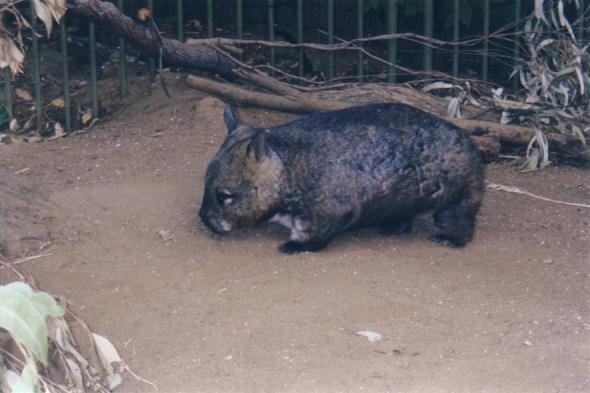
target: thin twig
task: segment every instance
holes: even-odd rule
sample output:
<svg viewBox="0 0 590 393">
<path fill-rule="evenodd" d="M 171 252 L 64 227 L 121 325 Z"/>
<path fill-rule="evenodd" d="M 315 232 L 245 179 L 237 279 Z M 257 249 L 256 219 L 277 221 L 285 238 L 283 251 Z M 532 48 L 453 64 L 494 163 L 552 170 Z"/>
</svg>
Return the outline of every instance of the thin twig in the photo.
<svg viewBox="0 0 590 393">
<path fill-rule="evenodd" d="M 15 260 L 11 262 L 13 265 L 17 265 L 23 263 L 33 260 L 34 260 L 47 257 L 53 255 L 49 252 L 53 249 L 50 249 L 45 252 L 41 254 L 20 258 Z"/>
<path fill-rule="evenodd" d="M 489 183 L 486 188 L 492 189 L 498 191 L 503 191 L 513 193 L 526 195 L 533 198 L 549 202 L 566 205 L 585 208 L 590 208 L 590 205 L 586 204 L 567 202 L 552 199 L 534 194 L 522 189 L 518 188 L 518 187 L 502 185 L 493 183 Z"/>
</svg>

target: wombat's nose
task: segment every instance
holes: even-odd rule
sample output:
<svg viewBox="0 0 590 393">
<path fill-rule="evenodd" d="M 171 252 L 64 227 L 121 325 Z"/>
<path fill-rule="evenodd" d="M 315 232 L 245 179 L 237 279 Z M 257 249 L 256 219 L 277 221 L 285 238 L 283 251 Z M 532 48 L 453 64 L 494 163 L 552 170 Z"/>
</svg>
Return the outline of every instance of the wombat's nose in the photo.
<svg viewBox="0 0 590 393">
<path fill-rule="evenodd" d="M 199 215 L 203 223 L 213 232 L 217 234 L 225 234 L 231 231 L 232 227 L 223 217 L 219 217 L 219 214 L 209 209 L 200 208 Z"/>
</svg>

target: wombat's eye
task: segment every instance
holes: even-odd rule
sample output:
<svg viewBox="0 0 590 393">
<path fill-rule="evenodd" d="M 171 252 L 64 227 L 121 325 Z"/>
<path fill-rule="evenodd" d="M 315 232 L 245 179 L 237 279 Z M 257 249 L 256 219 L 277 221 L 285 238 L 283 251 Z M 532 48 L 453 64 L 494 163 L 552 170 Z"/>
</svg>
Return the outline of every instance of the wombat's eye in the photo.
<svg viewBox="0 0 590 393">
<path fill-rule="evenodd" d="M 234 195 L 227 190 L 223 189 L 224 190 L 219 190 L 216 192 L 217 202 L 224 207 L 230 205 L 235 200 Z"/>
</svg>

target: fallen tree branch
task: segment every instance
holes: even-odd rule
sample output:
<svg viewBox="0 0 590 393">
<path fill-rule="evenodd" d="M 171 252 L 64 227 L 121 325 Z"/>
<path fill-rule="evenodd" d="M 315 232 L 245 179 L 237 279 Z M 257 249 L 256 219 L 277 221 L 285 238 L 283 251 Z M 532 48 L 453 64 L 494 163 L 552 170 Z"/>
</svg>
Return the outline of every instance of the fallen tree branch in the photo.
<svg viewBox="0 0 590 393">
<path fill-rule="evenodd" d="M 305 113 L 343 109 L 352 105 L 342 102 L 322 100 L 307 96 L 303 99 L 299 98 L 301 96 L 284 96 L 247 90 L 231 84 L 216 82 L 209 79 L 189 75 L 187 79 L 188 86 L 221 98 L 227 101 L 235 102 L 243 105 L 259 107 L 273 110 L 297 113 Z"/>
<path fill-rule="evenodd" d="M 335 110 L 361 104 L 362 103 L 333 99 L 320 99 L 314 94 L 298 92 L 294 95 L 277 95 L 248 90 L 231 84 L 216 82 L 211 80 L 190 75 L 187 79 L 188 86 L 197 89 L 225 100 L 248 106 L 253 106 L 273 110 L 304 114 L 309 113 Z M 535 129 L 511 125 L 506 125 L 489 121 L 452 118 L 447 116 L 442 116 L 446 120 L 467 131 L 474 134 L 474 139 L 488 161 L 495 158 L 499 152 L 502 144 L 510 144 L 527 145 L 535 133 Z M 391 101 L 402 103 L 417 107 L 438 116 L 441 116 L 441 103 L 433 96 L 402 86 L 395 86 L 387 90 Z M 555 151 L 567 154 L 579 159 L 590 161 L 590 152 L 584 148 L 578 139 L 563 134 L 553 133 L 546 133 L 551 148 Z"/>
<path fill-rule="evenodd" d="M 99 24 L 113 33 L 125 37 L 128 42 L 143 53 L 149 56 L 158 57 L 159 40 L 150 28 L 137 22 L 123 14 L 113 3 L 100 1 L 84 0 L 67 0 L 68 11 L 82 17 L 85 17 Z M 205 45 L 189 45 L 172 39 L 162 38 L 163 61 L 174 65 L 218 74 L 230 79 L 235 77 L 233 70 L 239 66 L 229 58 L 213 48 Z"/>
</svg>

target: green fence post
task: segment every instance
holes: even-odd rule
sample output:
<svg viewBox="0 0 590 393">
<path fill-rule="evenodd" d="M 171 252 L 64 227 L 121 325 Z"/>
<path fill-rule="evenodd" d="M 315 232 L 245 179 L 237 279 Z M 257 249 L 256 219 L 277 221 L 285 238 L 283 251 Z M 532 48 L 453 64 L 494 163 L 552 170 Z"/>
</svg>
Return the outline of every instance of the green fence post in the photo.
<svg viewBox="0 0 590 393">
<path fill-rule="evenodd" d="M 357 38 L 364 38 L 364 0 L 358 0 L 357 5 Z M 364 55 L 362 51 L 358 51 L 358 71 L 357 73 L 359 82 L 363 82 L 364 70 Z M 359 42 L 358 45 L 361 48 L 363 48 L 363 42 Z"/>
<path fill-rule="evenodd" d="M 207 0 L 207 28 L 208 36 L 209 38 L 213 37 L 214 28 L 213 15 L 213 0 Z"/>
<path fill-rule="evenodd" d="M 392 65 L 388 65 L 388 81 L 391 83 L 395 83 L 397 78 L 396 77 L 396 69 L 395 65 L 397 64 L 397 39 L 393 40 L 390 39 L 388 43 L 388 60 Z M 388 24 L 388 34 L 394 34 L 398 32 L 397 23 L 397 0 L 388 0 L 388 16 L 387 20 Z"/>
<path fill-rule="evenodd" d="M 274 17 L 274 0 L 268 0 L 267 5 L 268 3 L 268 20 L 269 40 L 271 42 L 275 40 Z M 270 51 L 270 62 L 271 66 L 275 67 L 275 50 L 271 46 Z M 274 75 L 275 73 L 272 68 L 269 74 Z"/>
<path fill-rule="evenodd" d="M 120 37 L 119 40 L 119 67 L 120 89 L 120 93 L 121 97 L 126 97 L 127 93 L 127 82 L 126 77 L 127 79 L 126 62 L 126 44 L 124 38 Z M 118 0 L 118 7 L 123 14 L 124 12 L 124 4 L 123 0 Z"/>
<path fill-rule="evenodd" d="M 328 0 L 328 42 L 331 46 L 334 42 L 334 0 Z M 334 52 L 330 50 L 329 55 L 328 78 L 330 80 L 334 78 Z"/>
<path fill-rule="evenodd" d="M 482 70 L 482 79 L 487 82 L 489 78 L 488 72 L 489 68 L 489 41 L 488 37 L 490 29 L 490 0 L 484 0 L 484 18 L 483 33 L 485 38 L 483 44 Z"/>
<path fill-rule="evenodd" d="M 583 46 L 582 43 L 584 39 L 585 23 L 584 19 L 581 19 L 585 14 L 586 8 L 586 0 L 579 0 L 579 5 L 580 7 L 578 11 L 578 15 L 580 19 L 580 27 L 579 25 L 578 36 L 578 40 L 580 44 L 580 46 Z"/>
<path fill-rule="evenodd" d="M 43 114 L 41 90 L 40 65 L 40 60 L 39 47 L 37 33 L 38 30 L 37 17 L 34 0 L 30 0 L 31 18 L 32 40 L 33 70 L 33 76 L 35 96 L 36 124 L 36 128 L 39 132 L 42 128 L 43 118 Z"/>
<path fill-rule="evenodd" d="M 12 86 L 11 82 L 12 76 L 11 72 L 10 67 L 6 66 L 3 71 L 4 75 L 4 84 L 5 104 L 5 108 L 11 119 L 13 118 L 13 113 L 12 90 Z"/>
<path fill-rule="evenodd" d="M 237 35 L 239 39 L 242 39 L 243 29 L 243 7 L 242 0 L 236 0 L 236 25 Z"/>
<path fill-rule="evenodd" d="M 93 119 L 97 119 L 99 115 L 98 100 L 97 73 L 96 45 L 96 40 L 95 25 L 93 22 L 89 22 L 89 30 L 90 52 L 90 61 L 91 83 L 92 109 L 92 113 Z"/>
<path fill-rule="evenodd" d="M 151 96 L 152 82 L 154 81 L 155 77 L 155 61 L 153 57 L 150 57 L 148 61 L 148 73 L 147 90 L 147 94 Z M 150 11 L 153 19 L 155 17 L 154 12 L 154 1 L 152 0 L 148 0 L 147 5 Z"/>
<path fill-rule="evenodd" d="M 184 23 L 183 4 L 183 0 L 177 0 L 177 35 L 178 39 L 180 42 L 184 42 Z"/>
<path fill-rule="evenodd" d="M 513 57 L 514 59 L 514 67 L 518 66 L 519 62 L 520 42 L 519 35 L 515 34 L 514 39 Z M 515 0 L 515 22 L 520 21 L 521 15 L 521 9 L 522 7 L 521 0 Z M 519 75 L 513 76 L 512 84 L 514 89 L 518 88 L 520 81 Z M 519 24 L 517 24 L 514 30 L 517 34 L 519 31 Z"/>
<path fill-rule="evenodd" d="M 434 0 L 424 0 L 424 36 L 429 38 L 433 38 L 434 14 Z M 433 51 L 431 46 L 425 45 L 424 48 L 424 54 L 423 67 L 425 71 L 432 71 L 433 67 Z"/>
<path fill-rule="evenodd" d="M 455 42 L 459 41 L 460 33 L 460 0 L 454 0 L 453 9 L 453 39 Z M 459 48 L 456 44 L 453 48 L 453 75 L 457 78 L 459 71 Z"/>
<path fill-rule="evenodd" d="M 71 108 L 69 86 L 68 54 L 67 53 L 67 38 L 66 19 L 66 15 L 63 15 L 60 24 L 60 35 L 62 58 L 63 86 L 64 102 L 65 130 L 68 131 L 71 129 Z"/>
<path fill-rule="evenodd" d="M 4 85 L 4 95 L 5 101 L 4 105 L 7 112 L 12 121 L 13 115 L 13 106 L 12 83 L 12 75 L 11 70 L 9 66 L 8 66 L 3 69 Z M 5 14 L 2 17 L 2 22 L 5 23 Z"/>
<path fill-rule="evenodd" d="M 297 0 L 297 40 L 299 44 L 303 43 L 303 0 Z M 298 48 L 298 60 L 299 76 L 302 77 L 304 76 L 304 55 L 303 48 Z"/>
</svg>

